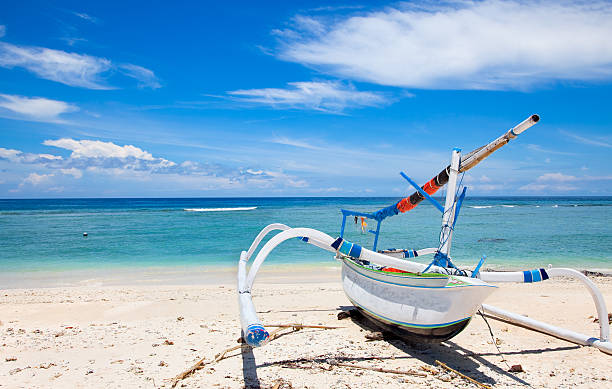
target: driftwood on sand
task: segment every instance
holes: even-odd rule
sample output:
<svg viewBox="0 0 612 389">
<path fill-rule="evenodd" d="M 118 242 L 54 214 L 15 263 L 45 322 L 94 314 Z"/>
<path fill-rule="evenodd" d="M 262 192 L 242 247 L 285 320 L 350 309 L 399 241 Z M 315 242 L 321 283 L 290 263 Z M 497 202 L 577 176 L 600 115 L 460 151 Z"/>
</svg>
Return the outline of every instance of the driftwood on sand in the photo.
<svg viewBox="0 0 612 389">
<path fill-rule="evenodd" d="M 437 360 L 436 359 L 435 363 L 444 369 L 456 374 L 462 378 L 483 388 L 490 389 L 491 389 L 491 387 L 482 383 L 479 382 L 456 370 L 449 367 L 445 364 Z"/>
<path fill-rule="evenodd" d="M 206 362 L 206 357 L 202 358 L 189 368 L 182 372 L 172 379 L 170 387 L 173 388 L 182 380 L 192 374 L 196 371 L 203 368 L 206 365 L 218 362 L 229 357 L 238 355 L 240 354 L 232 355 L 227 354 L 240 348 L 250 349 L 251 347 L 242 342 L 241 344 L 228 348 L 215 355 L 214 359 Z M 269 341 L 272 341 L 283 335 L 289 334 L 305 328 L 324 329 L 337 329 L 343 327 L 315 325 L 306 325 L 293 323 L 291 324 L 282 324 L 268 325 L 268 327 L 279 327 L 275 330 L 269 333 Z M 283 334 L 282 331 L 290 328 L 292 330 Z"/>
</svg>

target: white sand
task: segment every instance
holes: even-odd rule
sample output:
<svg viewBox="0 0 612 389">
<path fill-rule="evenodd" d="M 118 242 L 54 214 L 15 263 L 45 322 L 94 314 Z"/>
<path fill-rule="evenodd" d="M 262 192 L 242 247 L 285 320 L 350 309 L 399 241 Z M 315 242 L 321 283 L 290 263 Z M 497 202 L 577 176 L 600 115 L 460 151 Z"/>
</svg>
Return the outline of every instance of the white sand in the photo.
<svg viewBox="0 0 612 389">
<path fill-rule="evenodd" d="M 179 387 L 273 388 L 282 378 L 286 387 L 301 388 L 371 388 L 388 387 L 447 388 L 476 386 L 449 374 L 435 374 L 421 370 L 422 366 L 434 367 L 437 359 L 483 383 L 497 387 L 531 386 L 553 388 L 612 388 L 612 357 L 591 348 L 577 346 L 567 342 L 495 321 L 489 320 L 504 356 L 498 354 L 483 319 L 477 315 L 460 336 L 439 345 L 408 345 L 396 340 L 367 341 L 364 328 L 350 319 L 336 320 L 339 308 L 350 305 L 341 288 L 337 271 L 330 275 L 300 274 L 298 286 L 291 285 L 292 279 L 271 274 L 255 285 L 255 303 L 265 323 L 303 323 L 345 327 L 332 330 L 307 329 L 283 336 L 263 347 L 243 354 L 238 350 L 231 353 L 232 357 L 207 366 L 179 383 Z M 222 350 L 235 345 L 240 332 L 234 284 L 162 286 L 157 285 L 77 287 L 2 290 L 0 296 L 0 388 L 112 388 L 121 387 L 137 388 L 169 387 L 168 381 L 202 357 L 209 360 Z M 594 336 L 598 336 L 599 326 L 592 321 L 595 309 L 587 290 L 575 281 L 549 281 L 539 284 L 505 284 L 486 302 L 494 305 Z M 427 377 L 416 377 L 331 366 L 334 361 L 391 369 L 416 370 L 426 373 Z M 612 308 L 612 278 L 595 278 L 596 282 Z M 525 372 L 508 374 L 508 365 L 521 364 Z"/>
</svg>

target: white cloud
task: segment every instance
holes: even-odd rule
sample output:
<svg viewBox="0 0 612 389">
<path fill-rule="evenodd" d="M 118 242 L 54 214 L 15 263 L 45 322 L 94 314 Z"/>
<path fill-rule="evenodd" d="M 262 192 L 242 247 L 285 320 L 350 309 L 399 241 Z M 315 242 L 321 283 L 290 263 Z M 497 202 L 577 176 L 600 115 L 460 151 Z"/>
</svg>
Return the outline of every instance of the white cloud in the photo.
<svg viewBox="0 0 612 389">
<path fill-rule="evenodd" d="M 67 36 L 68 37 L 62 37 L 58 39 L 60 39 L 67 43 L 69 46 L 73 46 L 80 42 L 87 42 L 87 39 L 83 38 Z"/>
<path fill-rule="evenodd" d="M 570 185 L 560 184 L 543 184 L 532 183 L 522 186 L 518 189 L 519 191 L 536 192 L 559 192 L 574 191 L 579 189 L 578 187 Z"/>
<path fill-rule="evenodd" d="M 154 72 L 150 70 L 140 66 L 131 64 L 123 64 L 119 66 L 120 71 L 127 76 L 136 79 L 138 82 L 138 88 L 149 88 L 153 89 L 162 88 L 158 78 L 155 76 Z"/>
<path fill-rule="evenodd" d="M 482 183 L 484 184 L 480 184 L 470 185 L 469 188 L 468 193 L 489 192 L 499 192 L 508 189 L 506 185 L 502 184 L 494 184 Z"/>
<path fill-rule="evenodd" d="M 595 181 L 599 182 L 612 180 L 612 176 L 583 176 L 579 177 L 556 172 L 558 173 L 547 173 L 540 176 L 534 182 L 524 185 L 519 188 L 520 191 L 532 191 L 536 192 L 551 191 L 555 192 L 572 191 L 584 188 L 586 182 L 591 182 Z M 579 186 L 572 185 L 569 183 L 574 183 Z"/>
<path fill-rule="evenodd" d="M 547 149 L 535 144 L 527 144 L 526 147 L 530 150 L 539 153 L 543 153 L 561 155 L 570 155 L 574 156 L 577 155 L 576 153 L 560 151 L 555 150 Z"/>
<path fill-rule="evenodd" d="M 567 131 L 561 131 L 561 135 L 562 134 L 580 143 L 588 145 L 592 145 L 602 147 L 608 148 L 612 148 L 612 143 L 606 140 L 593 137 L 589 138 L 577 135 Z"/>
<path fill-rule="evenodd" d="M 54 140 L 47 140 L 42 144 L 71 151 L 71 155 L 65 158 L 49 154 L 35 154 L 25 153 L 19 150 L 0 148 L 0 161 L 7 172 L 14 168 L 14 176 L 27 177 L 13 183 L 17 185 L 11 192 L 19 192 L 26 186 L 36 186 L 47 192 L 59 184 L 70 185 L 70 190 L 81 186 L 119 180 L 127 182 L 147 182 L 156 187 L 161 182 L 168 186 L 168 190 L 179 190 L 183 186 L 200 190 L 239 189 L 263 189 L 280 190 L 288 188 L 304 188 L 309 186 L 308 181 L 279 170 L 267 170 L 251 167 L 233 167 L 208 162 L 186 161 L 179 163 L 160 158 L 141 148 L 131 145 L 118 145 L 114 143 L 97 140 L 83 140 L 65 138 Z M 79 181 L 67 179 L 71 177 Z"/>
<path fill-rule="evenodd" d="M 124 64 L 116 66 L 108 59 L 84 54 L 70 53 L 65 51 L 39 47 L 21 46 L 0 42 L 0 66 L 8 68 L 21 67 L 44 79 L 58 82 L 66 85 L 91 89 L 115 89 L 107 84 L 105 78 L 118 68 L 127 76 L 138 80 L 141 87 L 160 88 L 160 84 L 152 71 L 141 66 L 130 64 Z"/>
<path fill-rule="evenodd" d="M 329 12 L 343 10 L 347 10 L 362 9 L 365 7 L 362 5 L 341 5 L 339 6 L 323 6 L 310 9 L 309 11 L 320 12 Z"/>
<path fill-rule="evenodd" d="M 0 42 L 0 66 L 11 68 L 16 67 L 22 67 L 34 73 L 42 78 L 62 83 L 67 85 L 93 89 L 112 89 L 101 80 L 101 75 L 111 69 L 111 63 L 108 59 L 39 47 L 18 46 L 7 43 Z"/>
<path fill-rule="evenodd" d="M 267 105 L 278 108 L 310 109 L 331 112 L 340 112 L 347 108 L 358 107 L 379 106 L 389 103 L 389 99 L 380 93 L 356 90 L 354 86 L 336 81 L 318 81 L 316 82 L 296 82 L 288 83 L 289 88 L 272 88 L 237 90 L 228 92 L 235 100 L 240 102 Z"/>
<path fill-rule="evenodd" d="M 72 168 L 68 169 L 60 169 L 61 174 L 70 175 L 77 179 L 79 179 L 81 178 L 83 174 L 82 174 L 81 170 L 75 168 Z"/>
<path fill-rule="evenodd" d="M 20 187 L 22 187 L 27 184 L 32 184 L 30 185 L 36 186 L 49 183 L 54 175 L 55 174 L 42 174 L 32 173 L 29 175 L 21 182 Z"/>
<path fill-rule="evenodd" d="M 286 145 L 301 148 L 313 150 L 321 150 L 321 147 L 316 146 L 302 140 L 289 138 L 284 136 L 280 136 L 282 137 L 277 137 L 270 140 L 270 142 L 278 144 Z"/>
<path fill-rule="evenodd" d="M 0 94 L 0 107 L 4 108 L 16 113 L 38 120 L 56 120 L 60 114 L 76 111 L 79 109 L 76 106 L 65 102 L 38 97 L 29 98 L 23 96 Z"/>
<path fill-rule="evenodd" d="M 12 161 L 15 161 L 22 152 L 18 150 L 12 149 L 10 149 L 0 148 L 0 158 L 5 159 Z"/>
<path fill-rule="evenodd" d="M 542 182 L 567 182 L 576 181 L 578 178 L 574 176 L 569 175 L 565 175 L 561 173 L 547 173 L 542 175 L 537 178 L 537 181 Z"/>
<path fill-rule="evenodd" d="M 24 153 L 20 150 L 0 148 L 0 160 L 4 159 L 14 163 L 31 164 L 35 164 L 56 163 L 64 159 L 60 156 L 48 154 L 42 154 Z"/>
<path fill-rule="evenodd" d="M 82 19 L 92 23 L 97 24 L 99 21 L 99 19 L 88 14 L 83 12 L 73 12 L 74 15 Z"/>
<path fill-rule="evenodd" d="M 315 18 L 303 16 L 295 19 L 292 28 L 275 32 L 280 42 L 278 56 L 283 59 L 315 67 L 334 75 L 391 86 L 442 89 L 525 89 L 539 84 L 561 80 L 611 80 L 612 74 L 612 4 L 607 2 L 501 1 L 454 1 L 438 4 L 413 5 L 406 3 L 379 11 L 347 17 L 340 16 Z"/>
<path fill-rule="evenodd" d="M 581 179 L 577 177 L 560 173 L 556 173 L 546 173 L 538 177 L 536 181 L 519 187 L 518 191 L 537 192 L 554 192 L 573 191 L 579 188 L 568 183 L 577 181 Z"/>
<path fill-rule="evenodd" d="M 71 158 L 95 158 L 99 157 L 106 158 L 125 158 L 132 157 L 138 159 L 151 161 L 154 159 L 152 154 L 132 145 L 119 146 L 111 142 L 106 142 L 95 140 L 76 140 L 68 138 L 64 138 L 56 140 L 44 140 L 43 145 L 52 146 L 72 151 Z"/>
</svg>

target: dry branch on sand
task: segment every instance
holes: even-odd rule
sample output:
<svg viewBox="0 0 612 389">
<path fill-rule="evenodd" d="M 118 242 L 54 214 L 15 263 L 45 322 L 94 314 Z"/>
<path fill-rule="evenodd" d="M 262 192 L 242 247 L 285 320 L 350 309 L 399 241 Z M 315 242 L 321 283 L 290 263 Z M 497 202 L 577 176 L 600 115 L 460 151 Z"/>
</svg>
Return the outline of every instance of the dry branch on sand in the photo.
<svg viewBox="0 0 612 389">
<path fill-rule="evenodd" d="M 171 388 L 174 388 L 180 381 L 202 368 L 206 365 L 218 362 L 224 359 L 235 355 L 228 356 L 228 353 L 243 348 L 250 349 L 251 347 L 243 343 L 239 345 L 228 348 L 220 353 L 216 354 L 213 360 L 206 362 L 205 363 L 206 357 L 202 358 L 189 368 L 172 379 L 171 384 Z M 279 327 L 270 333 L 269 337 L 269 341 L 272 341 L 283 335 L 295 332 L 305 328 L 324 329 L 332 329 L 343 328 L 341 327 L 315 325 L 294 324 L 282 324 L 268 325 L 268 327 Z M 291 331 L 283 334 L 282 331 L 290 328 Z"/>
</svg>

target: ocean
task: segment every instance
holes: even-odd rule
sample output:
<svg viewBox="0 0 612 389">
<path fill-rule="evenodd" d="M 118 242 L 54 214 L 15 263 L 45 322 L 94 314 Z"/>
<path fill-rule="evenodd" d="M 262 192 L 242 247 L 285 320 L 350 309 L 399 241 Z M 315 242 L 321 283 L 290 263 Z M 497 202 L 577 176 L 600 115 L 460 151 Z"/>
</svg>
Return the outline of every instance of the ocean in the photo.
<svg viewBox="0 0 612 389">
<path fill-rule="evenodd" d="M 78 270 L 85 273 L 100 270 L 109 272 L 150 267 L 170 269 L 174 268 L 223 269 L 235 267 L 241 251 L 247 249 L 259 230 L 271 223 L 278 222 L 294 227 L 312 227 L 335 237 L 339 235 L 341 220 L 340 208 L 370 212 L 396 202 L 399 198 L 189 198 L 185 199 L 74 199 L 0 200 L 0 267 L 3 279 L 13 279 L 38 273 L 53 274 Z M 609 222 L 612 218 L 612 197 L 471 197 L 464 202 L 454 234 L 451 254 L 456 264 L 472 269 L 483 255 L 487 256 L 485 267 L 499 269 L 522 269 L 551 265 L 594 270 L 612 270 L 612 233 Z M 383 220 L 378 248 L 401 248 L 418 249 L 438 246 L 441 220 L 440 212 L 424 201 L 415 210 Z M 294 239 L 283 244 L 270 255 L 263 267 L 314 267 L 322 265 L 337 266 L 331 254 Z M 361 232 L 361 227 L 348 219 L 345 238 L 371 248 L 374 235 Z M 417 258 L 427 263 L 431 256 Z"/>
</svg>

